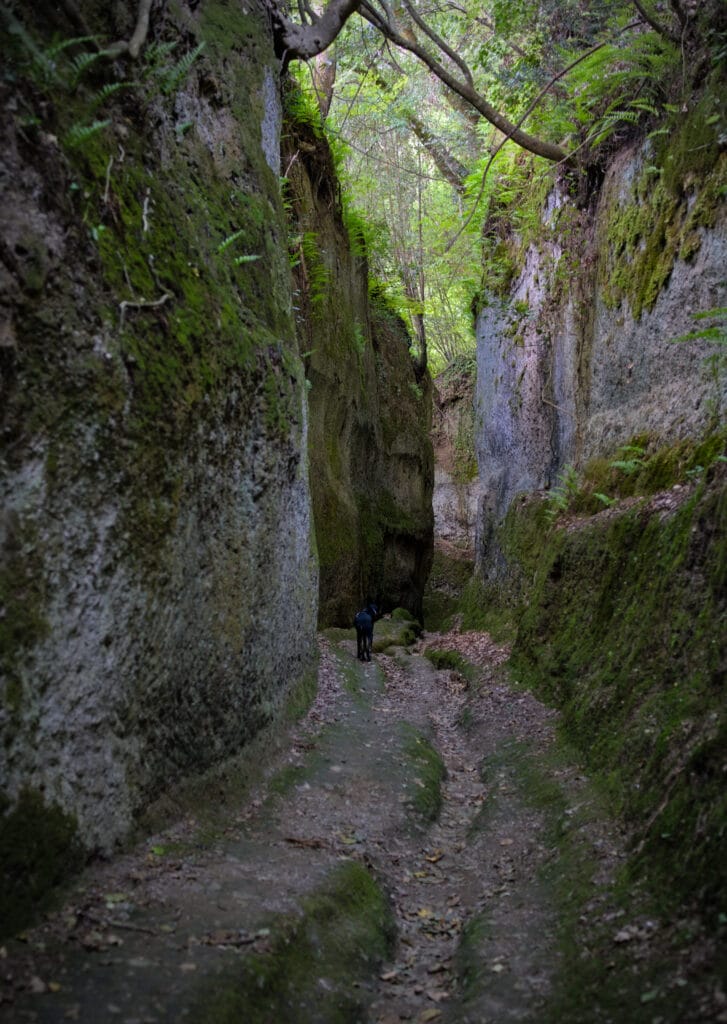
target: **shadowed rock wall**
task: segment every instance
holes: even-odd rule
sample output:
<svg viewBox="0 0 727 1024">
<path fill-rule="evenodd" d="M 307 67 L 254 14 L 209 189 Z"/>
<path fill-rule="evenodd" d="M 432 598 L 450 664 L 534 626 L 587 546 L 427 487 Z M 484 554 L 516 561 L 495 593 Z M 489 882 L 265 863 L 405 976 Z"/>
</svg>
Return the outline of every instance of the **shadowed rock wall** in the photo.
<svg viewBox="0 0 727 1024">
<path fill-rule="evenodd" d="M 256 6 L 212 1 L 153 12 L 151 36 L 138 62 L 93 60 L 80 78 L 71 61 L 87 49 L 81 43 L 53 51 L 51 41 L 80 35 L 53 6 L 4 22 L 3 50 L 14 69 L 3 85 L 2 190 L 2 453 L 0 547 L 2 682 L 0 697 L 2 806 L 11 815 L 22 791 L 22 804 L 60 808 L 84 845 L 108 852 L 146 805 L 173 783 L 223 760 L 272 718 L 313 667 L 318 586 L 308 482 L 304 376 L 292 317 L 286 224 L 278 187 L 280 104 L 277 69 L 265 17 Z M 103 40 L 127 37 L 133 28 L 133 5 L 78 4 L 89 28 Z"/>
<path fill-rule="evenodd" d="M 495 533 L 515 495 L 553 485 L 565 464 L 581 467 L 596 456 L 613 456 L 617 448 L 639 434 L 666 443 L 712 431 L 724 418 L 727 395 L 727 373 L 718 347 L 698 342 L 676 343 L 672 340 L 701 326 L 693 314 L 726 305 L 727 217 L 722 189 L 726 158 L 713 140 L 695 154 L 688 144 L 716 101 L 710 94 L 656 155 L 652 144 L 634 145 L 613 158 L 601 187 L 586 208 L 578 208 L 562 186 L 552 190 L 544 204 L 537 237 L 524 245 L 516 238 L 510 238 L 511 284 L 505 289 L 487 288 L 476 326 L 478 340 L 477 447 L 483 493 L 479 525 L 478 562 L 485 575 L 497 578 L 505 568 Z"/>
<path fill-rule="evenodd" d="M 365 248 L 361 235 L 345 226 L 328 144 L 307 123 L 291 123 L 285 139 L 284 159 L 294 223 L 291 253 L 295 267 L 298 332 L 309 385 L 311 488 L 320 567 L 320 623 L 348 626 L 364 600 L 374 598 L 387 610 L 400 605 L 421 618 L 423 589 L 432 559 L 432 511 L 433 457 L 429 429 L 431 421 L 431 382 L 428 374 L 417 376 L 409 351 L 409 339 L 403 323 L 380 296 L 369 296 Z"/>
<path fill-rule="evenodd" d="M 436 539 L 454 546 L 462 555 L 470 558 L 474 557 L 477 517 L 479 506 L 480 488 L 475 449 L 475 365 L 473 357 L 459 357 L 434 381 L 435 393 L 433 436 L 436 463 L 433 502 Z"/>
</svg>

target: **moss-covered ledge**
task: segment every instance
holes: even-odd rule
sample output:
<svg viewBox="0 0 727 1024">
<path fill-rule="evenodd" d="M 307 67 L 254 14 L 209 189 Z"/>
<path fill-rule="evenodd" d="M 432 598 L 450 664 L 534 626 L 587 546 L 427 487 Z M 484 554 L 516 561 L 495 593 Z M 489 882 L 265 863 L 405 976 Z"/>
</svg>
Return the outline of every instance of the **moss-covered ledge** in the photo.
<svg viewBox="0 0 727 1024">
<path fill-rule="evenodd" d="M 26 786 L 11 809 L 9 801 L 0 796 L 0 940 L 28 925 L 42 908 L 48 904 L 49 898 L 54 889 L 82 866 L 86 854 L 79 839 L 76 819 L 55 805 L 48 805 L 40 792 Z"/>
<path fill-rule="evenodd" d="M 589 518 L 570 519 L 544 536 L 532 587 L 521 607 L 512 660 L 513 675 L 562 710 L 564 732 L 580 751 L 587 765 L 603 780 L 614 803 L 632 827 L 635 840 L 634 870 L 647 871 L 667 902 L 696 901 L 714 915 L 727 894 L 727 793 L 723 782 L 727 753 L 727 715 L 725 711 L 725 667 L 727 660 L 727 466 L 717 462 L 700 484 L 626 502 Z M 532 521 L 538 506 L 525 503 L 521 512 Z"/>
</svg>

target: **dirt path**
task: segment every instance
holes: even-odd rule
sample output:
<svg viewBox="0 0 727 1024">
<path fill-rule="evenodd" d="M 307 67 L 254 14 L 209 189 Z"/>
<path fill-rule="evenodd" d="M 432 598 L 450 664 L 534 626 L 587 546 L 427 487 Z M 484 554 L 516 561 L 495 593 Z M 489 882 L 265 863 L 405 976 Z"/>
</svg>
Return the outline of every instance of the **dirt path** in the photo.
<svg viewBox="0 0 727 1024">
<path fill-rule="evenodd" d="M 643 948 L 657 924 L 625 917 L 613 890 L 614 871 L 622 855 L 620 834 L 603 815 L 585 779 L 556 756 L 553 739 L 556 714 L 506 683 L 502 665 L 507 653 L 482 634 L 430 635 L 407 649 L 395 646 L 408 624 L 388 621 L 377 626 L 379 642 L 393 644 L 366 666 L 356 662 L 353 639 L 337 630 L 321 639 L 320 689 L 314 704 L 258 787 L 237 807 L 210 792 L 210 805 L 127 855 L 88 871 L 62 909 L 39 928 L 0 949 L 1 1021 L 247 1022 L 428 1022 L 459 1024 L 514 1021 L 685 1019 L 657 1012 L 641 967 L 623 980 L 632 958 L 618 960 L 620 947 Z M 578 949 L 578 920 L 586 917 L 611 935 L 626 925 L 634 931 L 616 949 L 614 962 L 592 964 Z M 438 656 L 456 668 L 437 669 L 424 653 L 434 647 L 460 653 Z"/>
</svg>

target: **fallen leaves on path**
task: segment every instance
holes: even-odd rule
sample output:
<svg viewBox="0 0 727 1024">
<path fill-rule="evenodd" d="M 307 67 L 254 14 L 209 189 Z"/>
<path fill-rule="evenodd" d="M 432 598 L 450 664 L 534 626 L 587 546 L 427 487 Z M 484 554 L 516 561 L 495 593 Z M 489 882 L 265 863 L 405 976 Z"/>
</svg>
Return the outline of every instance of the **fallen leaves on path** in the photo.
<svg viewBox="0 0 727 1024">
<path fill-rule="evenodd" d="M 481 939 L 471 930 L 468 938 L 488 987 L 511 1000 L 509 1009 L 535 1008 L 547 992 L 549 968 L 541 951 L 548 941 L 528 882 L 550 854 L 538 837 L 539 818 L 519 800 L 517 779 L 512 764 L 486 761 L 487 755 L 521 741 L 529 750 L 546 749 L 558 715 L 507 683 L 502 666 L 510 651 L 481 632 L 426 634 L 415 650 L 453 650 L 483 671 L 468 690 L 461 672 L 437 670 L 418 657 L 376 655 L 375 665 L 356 669 L 372 686 L 355 705 L 343 684 L 341 663 L 356 657 L 349 640 L 337 645 L 320 636 L 319 690 L 307 715 L 296 725 L 243 806 L 232 806 L 223 830 L 202 849 L 195 843 L 196 821 L 182 820 L 132 855 L 96 871 L 95 881 L 45 927 L 45 937 L 67 945 L 95 968 L 125 972 L 120 992 L 99 994 L 100 1012 L 133 1014 L 123 1019 L 153 1019 L 140 1012 L 133 972 L 146 967 L 145 984 L 167 966 L 167 986 L 181 987 L 221 958 L 271 952 L 270 930 L 259 930 L 261 905 L 271 913 L 297 913 L 296 902 L 336 859 L 359 860 L 371 869 L 386 890 L 397 921 L 398 941 L 394 962 L 371 965 L 377 993 L 368 1018 L 381 1024 L 426 1024 L 443 1018 L 441 1004 L 447 1004 L 446 1020 L 461 1020 L 457 952 L 464 927 L 485 913 L 489 932 Z M 438 821 L 409 830 L 401 825 L 405 795 L 383 784 L 400 766 L 399 721 L 424 732 L 441 756 L 447 769 Z M 0 947 L 1 1002 L 50 1000 L 63 983 L 67 1020 L 84 1015 L 69 978 L 33 936 L 12 965 Z M 606 923 L 614 960 L 637 953 L 652 938 L 650 922 L 630 923 L 622 910 Z M 269 821 L 269 779 L 282 768 L 301 768 L 307 761 L 324 766 L 278 800 Z M 605 872 L 615 857 L 616 837 L 593 835 L 602 845 Z M 581 780 L 575 768 L 556 772 L 558 782 L 577 790 Z M 407 786 L 416 787 L 418 767 L 409 769 Z M 468 1019 L 505 1019 L 483 1013 Z M 653 998 L 649 987 L 640 998 L 645 1004 Z M 378 686 L 380 668 L 386 676 L 385 689 Z M 462 711 L 468 711 L 468 728 L 462 729 Z"/>
<path fill-rule="evenodd" d="M 457 652 L 468 661 L 477 666 L 491 668 L 502 664 L 509 658 L 511 648 L 507 645 L 501 645 L 494 642 L 488 633 L 476 631 L 461 632 L 451 631 L 443 634 L 425 634 L 415 649 L 419 653 L 423 653 L 429 649 L 433 649 Z"/>
</svg>

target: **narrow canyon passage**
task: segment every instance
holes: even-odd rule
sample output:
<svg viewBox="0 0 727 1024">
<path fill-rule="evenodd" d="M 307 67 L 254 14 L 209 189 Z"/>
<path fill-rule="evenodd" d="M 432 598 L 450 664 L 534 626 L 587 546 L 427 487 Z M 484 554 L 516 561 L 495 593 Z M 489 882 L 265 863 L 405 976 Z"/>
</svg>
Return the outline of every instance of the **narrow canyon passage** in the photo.
<svg viewBox="0 0 727 1024">
<path fill-rule="evenodd" d="M 553 744 L 556 714 L 507 682 L 504 667 L 508 652 L 481 633 L 425 634 L 415 640 L 414 622 L 395 616 L 378 622 L 373 663 L 357 663 L 352 631 L 329 630 L 322 636 L 318 695 L 307 714 L 279 744 L 255 787 L 235 796 L 234 778 L 207 787 L 184 819 L 118 859 L 91 868 L 46 923 L 3 947 L 3 975 L 13 980 L 0 1007 L 0 1019 L 18 1021 L 261 1021 L 477 1022 L 612 1019 L 609 1000 L 641 1017 L 644 969 L 620 972 L 621 945 L 611 937 L 628 926 L 631 949 L 641 945 L 641 960 L 654 924 L 625 917 L 610 888 L 623 843 L 580 771 L 564 762 Z M 607 929 L 614 957 L 577 977 L 578 993 L 569 988 L 568 973 L 586 898 L 589 916 Z M 599 989 L 592 1017 L 579 1016 Z M 614 984 L 600 985 L 609 970 Z"/>
<path fill-rule="evenodd" d="M 0 294 L 0 1023 L 234 1024 L 727 1024 L 727 168 L 727 5 L 724 0 L 421 4 L 360 0 L 304 1 L 1 2 Z M 368 601 L 379 607 L 373 662 L 358 663 L 351 625 Z"/>
</svg>

